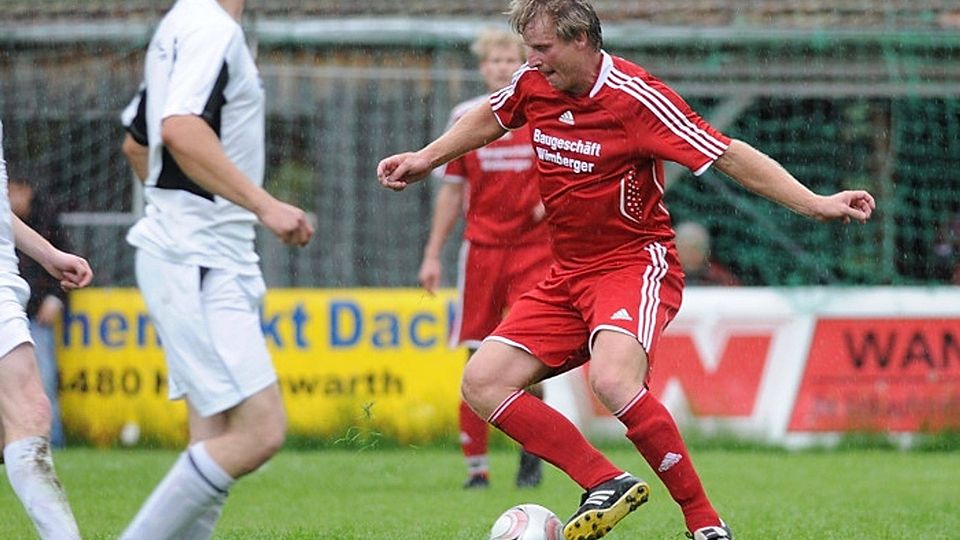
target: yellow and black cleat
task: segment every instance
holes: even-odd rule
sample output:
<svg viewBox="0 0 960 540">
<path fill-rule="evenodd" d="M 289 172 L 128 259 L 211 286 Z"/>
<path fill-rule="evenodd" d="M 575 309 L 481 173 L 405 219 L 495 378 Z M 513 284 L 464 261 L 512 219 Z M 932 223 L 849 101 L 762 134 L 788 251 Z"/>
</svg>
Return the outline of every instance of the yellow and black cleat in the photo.
<svg viewBox="0 0 960 540">
<path fill-rule="evenodd" d="M 647 501 L 649 497 L 649 486 L 646 482 L 627 473 L 599 485 L 583 495 L 580 508 L 568 521 L 563 530 L 565 540 L 595 540 L 604 536 L 625 517 Z"/>
</svg>

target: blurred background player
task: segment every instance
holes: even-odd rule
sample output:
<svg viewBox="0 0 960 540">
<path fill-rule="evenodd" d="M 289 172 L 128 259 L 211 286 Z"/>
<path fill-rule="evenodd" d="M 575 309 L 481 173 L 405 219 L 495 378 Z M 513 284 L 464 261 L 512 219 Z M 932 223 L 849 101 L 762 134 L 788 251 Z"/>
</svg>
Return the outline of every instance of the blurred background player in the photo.
<svg viewBox="0 0 960 540">
<path fill-rule="evenodd" d="M 431 293 L 439 286 L 442 274 L 441 255 L 442 248 L 461 214 L 465 214 L 464 240 L 460 252 L 458 275 L 459 303 L 450 346 L 466 346 L 472 355 L 485 337 L 495 329 L 511 305 L 545 276 L 551 262 L 549 236 L 535 176 L 529 129 L 523 128 L 508 133 L 484 147 L 456 159 L 433 173 L 444 181 L 437 196 L 432 225 L 419 272 L 419 283 Z M 510 31 L 490 29 L 480 34 L 470 48 L 479 61 L 479 69 L 488 90 L 492 92 L 509 84 L 512 75 L 522 65 L 524 56 L 522 41 Z M 469 472 L 464 488 L 486 487 L 489 483 L 488 446 L 488 425 L 461 399 L 459 414 L 460 441 Z M 515 485 L 522 487 L 538 485 L 541 479 L 541 459 L 522 450 Z M 450 125 L 454 124 L 464 113 L 489 98 L 486 94 L 459 104 L 452 111 Z M 541 384 L 527 389 L 539 398 L 543 396 Z"/>
<path fill-rule="evenodd" d="M 0 438 L 3 444 L 3 459 L 10 484 L 33 522 L 41 538 L 58 540 L 79 539 L 80 535 L 64 491 L 54 469 L 48 436 L 50 428 L 50 401 L 46 396 L 39 376 L 35 354 L 24 306 L 30 295 L 29 285 L 18 275 L 18 261 L 15 248 L 38 263 L 55 278 L 63 289 L 82 288 L 91 282 L 93 273 L 85 260 L 56 248 L 12 213 L 8 197 L 6 168 L 2 150 L 3 130 L 0 122 L 0 240 Z"/>
<path fill-rule="evenodd" d="M 689 220 L 676 225 L 674 242 L 684 274 L 684 281 L 686 286 L 737 286 L 741 284 L 738 278 L 728 269 L 713 259 L 711 251 L 711 241 L 709 231 L 701 224 Z"/>
<path fill-rule="evenodd" d="M 19 261 L 20 274 L 30 286 L 31 294 L 26 306 L 26 310 L 34 343 L 39 372 L 45 393 L 50 401 L 51 416 L 50 445 L 55 448 L 63 448 L 66 442 L 59 403 L 59 370 L 54 339 L 54 326 L 64 312 L 67 300 L 66 292 L 61 288 L 58 280 L 45 271 L 38 262 L 23 256 Z M 59 213 L 44 198 L 36 197 L 36 192 L 26 178 L 38 182 L 40 175 L 34 172 L 25 177 L 19 174 L 9 179 L 9 198 L 12 211 L 22 221 L 56 246 L 68 250 L 66 235 L 59 222 Z"/>
<path fill-rule="evenodd" d="M 814 194 L 774 161 L 747 144 L 724 136 L 693 112 L 675 92 L 637 65 L 603 51 L 601 24 L 592 6 L 583 0 L 512 0 L 509 13 L 512 28 L 524 38 L 528 60 L 509 85 L 466 113 L 450 130 L 419 151 L 392 155 L 378 164 L 378 180 L 387 188 L 400 190 L 451 159 L 499 137 L 507 130 L 530 126 L 555 261 L 547 278 L 513 305 L 508 315 L 470 360 L 463 375 L 462 393 L 472 408 L 528 450 L 564 471 L 585 490 L 580 505 L 564 526 L 566 540 L 593 540 L 606 535 L 617 523 L 647 500 L 650 486 L 608 461 L 565 416 L 524 391 L 525 386 L 590 361 L 590 386 L 600 401 L 626 428 L 626 435 L 670 492 L 683 514 L 687 531 L 695 540 L 725 540 L 733 535 L 709 501 L 672 415 L 645 386 L 660 336 L 679 309 L 683 283 L 669 215 L 663 203 L 663 160 L 677 161 L 699 175 L 713 165 L 745 187 L 803 215 L 820 220 L 867 221 L 875 205 L 866 191 L 844 191 L 827 197 Z"/>
<path fill-rule="evenodd" d="M 144 85 L 123 116 L 128 133 L 122 146 L 135 172 L 145 180 L 146 213 L 128 233 L 127 240 L 136 247 L 136 279 L 163 344 L 172 399 L 186 398 L 191 444 L 152 493 L 121 537 L 125 539 L 208 539 L 212 534 L 234 480 L 257 469 L 279 450 L 285 438 L 286 418 L 275 372 L 261 331 L 259 310 L 265 289 L 254 246 L 257 219 L 286 244 L 304 246 L 314 232 L 302 210 L 271 197 L 262 187 L 265 163 L 265 103 L 261 80 L 240 26 L 244 0 L 179 0 L 165 15 L 151 41 L 146 56 Z"/>
</svg>

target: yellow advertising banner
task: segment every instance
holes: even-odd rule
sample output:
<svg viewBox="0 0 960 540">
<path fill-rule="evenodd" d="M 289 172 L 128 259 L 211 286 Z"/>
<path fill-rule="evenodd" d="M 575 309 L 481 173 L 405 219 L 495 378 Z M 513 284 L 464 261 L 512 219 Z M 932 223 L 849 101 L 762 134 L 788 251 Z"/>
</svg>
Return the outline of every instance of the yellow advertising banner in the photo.
<svg viewBox="0 0 960 540">
<path fill-rule="evenodd" d="M 276 367 L 289 418 L 289 434 L 337 440 L 368 433 L 404 442 L 421 442 L 456 433 L 460 378 L 467 351 L 446 346 L 454 312 L 455 294 L 448 289 L 433 297 L 417 289 L 279 289 L 268 291 L 262 311 L 262 329 Z M 186 411 L 182 402 L 170 402 L 161 344 L 137 289 L 96 289 L 73 292 L 70 312 L 64 317 L 57 340 L 61 378 L 61 407 L 67 432 L 98 445 L 114 445 L 125 426 L 140 438 L 174 446 L 186 441 Z"/>
</svg>

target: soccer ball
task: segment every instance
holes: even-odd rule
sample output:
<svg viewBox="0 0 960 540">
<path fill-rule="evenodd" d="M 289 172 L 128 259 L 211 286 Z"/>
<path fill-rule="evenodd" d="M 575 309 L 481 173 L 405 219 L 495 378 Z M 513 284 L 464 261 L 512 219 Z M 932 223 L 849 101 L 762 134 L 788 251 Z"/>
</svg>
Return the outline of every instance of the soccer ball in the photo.
<svg viewBox="0 0 960 540">
<path fill-rule="evenodd" d="M 553 512 L 542 506 L 534 504 L 521 504 L 508 509 L 498 517 L 491 530 L 489 540 L 563 540 L 563 524 Z"/>
</svg>

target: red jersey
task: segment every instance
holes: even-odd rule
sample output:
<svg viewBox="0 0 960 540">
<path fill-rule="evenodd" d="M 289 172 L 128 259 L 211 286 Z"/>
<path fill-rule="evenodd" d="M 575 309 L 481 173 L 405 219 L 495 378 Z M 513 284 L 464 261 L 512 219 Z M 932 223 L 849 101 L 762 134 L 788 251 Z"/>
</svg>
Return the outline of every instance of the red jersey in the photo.
<svg viewBox="0 0 960 540">
<path fill-rule="evenodd" d="M 534 164 L 529 130 L 525 128 L 509 132 L 499 139 L 449 162 L 441 172 L 444 181 L 468 184 L 464 200 L 465 226 L 464 237 L 472 243 L 495 246 L 548 243 L 548 229 L 545 220 L 536 216 L 535 211 L 541 202 Z M 485 100 L 485 96 L 464 102 L 453 109 L 451 120 L 451 125 L 470 109 Z"/>
<path fill-rule="evenodd" d="M 602 63 L 597 82 L 586 96 L 572 96 L 554 89 L 537 70 L 525 65 L 516 72 L 510 85 L 489 97 L 497 121 L 506 129 L 529 128 L 540 180 L 540 193 L 546 208 L 554 254 L 561 271 L 580 270 L 633 262 L 644 246 L 653 241 L 670 241 L 673 237 L 671 221 L 663 200 L 663 160 L 675 161 L 701 175 L 727 148 L 731 140 L 707 124 L 674 91 L 635 64 L 602 52 Z"/>
</svg>

